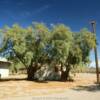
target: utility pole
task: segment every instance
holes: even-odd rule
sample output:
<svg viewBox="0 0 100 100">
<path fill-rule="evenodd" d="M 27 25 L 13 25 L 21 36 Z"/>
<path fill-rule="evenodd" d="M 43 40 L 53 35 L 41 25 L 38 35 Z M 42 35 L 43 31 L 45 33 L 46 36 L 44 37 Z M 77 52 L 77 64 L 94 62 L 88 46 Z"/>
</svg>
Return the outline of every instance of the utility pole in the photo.
<svg viewBox="0 0 100 100">
<path fill-rule="evenodd" d="M 94 48 L 95 58 L 96 70 L 97 82 L 98 85 L 100 81 L 99 80 L 99 70 L 98 59 L 97 46 Z M 96 35 L 96 22 L 95 21 L 91 21 L 92 29 L 92 33 Z M 97 40 L 95 40 L 96 42 L 97 44 Z"/>
</svg>

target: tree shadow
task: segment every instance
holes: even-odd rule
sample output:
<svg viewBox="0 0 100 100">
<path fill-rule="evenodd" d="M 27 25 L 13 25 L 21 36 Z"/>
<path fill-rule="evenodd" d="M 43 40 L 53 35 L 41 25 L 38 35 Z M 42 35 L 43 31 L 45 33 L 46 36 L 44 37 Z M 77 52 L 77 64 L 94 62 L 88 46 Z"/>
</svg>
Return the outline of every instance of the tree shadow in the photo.
<svg viewBox="0 0 100 100">
<path fill-rule="evenodd" d="M 40 83 L 48 83 L 48 81 L 45 81 L 33 80 L 33 82 Z"/>
<path fill-rule="evenodd" d="M 95 84 L 94 85 L 84 86 L 80 85 L 74 88 L 72 88 L 73 90 L 80 91 L 85 91 L 94 92 L 99 91 L 100 93 L 100 83 L 99 85 Z"/>
<path fill-rule="evenodd" d="M 39 83 L 48 83 L 48 81 L 43 81 L 33 80 L 29 80 L 26 78 L 2 78 L 1 80 L 0 78 L 0 82 L 1 82 L 14 81 L 29 81 Z"/>
<path fill-rule="evenodd" d="M 1 78 L 0 81 L 1 82 L 14 81 L 29 81 L 39 83 L 43 83 L 56 82 L 62 82 L 60 83 L 65 82 L 65 83 L 68 82 L 76 82 L 73 80 L 64 81 L 62 80 L 39 80 L 33 79 L 35 80 L 29 80 L 26 78 L 19 78 L 15 77 L 17 78 Z"/>
<path fill-rule="evenodd" d="M 6 78 L 4 79 L 0 79 L 0 82 L 13 81 L 20 81 L 27 80 L 27 78 Z"/>
</svg>

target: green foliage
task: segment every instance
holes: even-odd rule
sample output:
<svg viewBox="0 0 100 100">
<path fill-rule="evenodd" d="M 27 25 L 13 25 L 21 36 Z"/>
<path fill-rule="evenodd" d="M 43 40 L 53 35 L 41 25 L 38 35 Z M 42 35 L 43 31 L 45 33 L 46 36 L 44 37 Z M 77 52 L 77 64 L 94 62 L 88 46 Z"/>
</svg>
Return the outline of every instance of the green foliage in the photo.
<svg viewBox="0 0 100 100">
<path fill-rule="evenodd" d="M 95 35 L 88 31 L 89 30 L 84 29 L 77 33 L 72 32 L 69 28 L 62 24 L 60 24 L 53 26 L 50 30 L 45 24 L 41 23 L 34 23 L 34 25 L 27 28 L 23 28 L 20 26 L 16 24 L 11 27 L 6 27 L 0 30 L 4 35 L 4 45 L 0 51 L 2 51 L 6 49 L 6 45 L 8 40 L 10 39 L 13 43 L 13 51 L 14 51 L 16 56 L 11 58 L 9 58 L 15 62 L 15 63 L 20 61 L 21 62 L 22 62 L 27 69 L 31 66 L 33 66 L 33 62 L 34 63 L 37 65 L 40 64 L 41 66 L 48 63 L 48 65 L 54 63 L 56 65 L 62 64 L 62 65 L 66 66 L 66 68 L 73 66 L 78 65 L 81 63 L 88 63 L 89 61 L 89 55 L 91 50 L 96 47 L 96 42 Z M 49 48 L 46 47 L 49 46 Z"/>
<path fill-rule="evenodd" d="M 68 56 L 70 47 L 71 47 L 71 43 L 73 38 L 72 35 L 72 33 L 69 28 L 68 29 L 65 25 L 61 24 L 62 25 L 57 25 L 53 27 L 52 32 L 51 40 L 51 44 L 54 48 L 53 51 L 54 49 L 53 59 L 52 60 L 57 62 L 55 63 L 65 63 L 66 60 Z"/>
</svg>

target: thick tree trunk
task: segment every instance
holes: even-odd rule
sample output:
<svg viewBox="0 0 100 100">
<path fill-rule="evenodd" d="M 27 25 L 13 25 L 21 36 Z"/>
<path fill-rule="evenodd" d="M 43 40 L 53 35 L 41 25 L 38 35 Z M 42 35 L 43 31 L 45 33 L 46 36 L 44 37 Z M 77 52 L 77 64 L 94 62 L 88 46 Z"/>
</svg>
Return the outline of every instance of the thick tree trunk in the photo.
<svg viewBox="0 0 100 100">
<path fill-rule="evenodd" d="M 29 67 L 27 70 L 27 76 L 28 74 L 27 79 L 28 80 L 34 80 L 35 68 L 36 67 L 30 66 Z"/>
<path fill-rule="evenodd" d="M 70 67 L 69 65 L 67 69 L 66 67 L 65 75 L 66 73 L 66 80 L 68 81 L 70 78 L 69 71 L 70 73 Z"/>
<path fill-rule="evenodd" d="M 66 76 L 65 71 L 61 71 L 61 81 L 66 81 Z"/>
<path fill-rule="evenodd" d="M 59 72 L 59 70 L 57 66 L 54 67 L 55 72 Z"/>
<path fill-rule="evenodd" d="M 65 71 L 63 70 L 63 66 L 61 66 L 61 81 L 68 81 L 69 79 L 70 66 L 67 66 Z"/>
<path fill-rule="evenodd" d="M 29 66 L 27 70 L 27 76 L 28 74 L 27 79 L 28 80 L 34 80 L 34 78 L 36 71 L 40 69 L 41 67 L 37 65 L 39 64 L 35 63 L 34 66 L 32 65 Z"/>
<path fill-rule="evenodd" d="M 30 80 L 34 80 L 34 76 L 36 71 L 37 71 L 37 67 L 38 67 L 36 63 L 33 67 L 32 63 L 27 69 L 27 76 L 28 74 L 27 79 Z"/>
<path fill-rule="evenodd" d="M 63 69 L 63 65 L 61 65 L 61 81 L 65 81 L 66 80 L 65 77 L 65 71 Z"/>
</svg>

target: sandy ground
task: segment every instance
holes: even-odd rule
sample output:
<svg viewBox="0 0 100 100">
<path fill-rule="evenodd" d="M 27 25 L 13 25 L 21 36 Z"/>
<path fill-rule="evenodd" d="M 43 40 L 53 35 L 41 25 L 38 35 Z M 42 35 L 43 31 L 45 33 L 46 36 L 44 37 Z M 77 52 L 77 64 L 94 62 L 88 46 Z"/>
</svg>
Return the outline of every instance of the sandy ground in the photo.
<svg viewBox="0 0 100 100">
<path fill-rule="evenodd" d="M 95 74 L 77 74 L 74 82 L 59 82 L 55 81 L 41 82 L 43 83 L 28 81 L 24 80 L 20 80 L 21 78 L 25 78 L 27 76 L 23 75 L 10 76 L 13 80 L 5 80 L 0 82 L 0 100 L 99 100 L 100 98 L 100 86 L 95 84 L 96 80 L 95 78 L 96 78 Z M 16 78 L 18 78 L 18 80 L 14 80 Z"/>
</svg>

